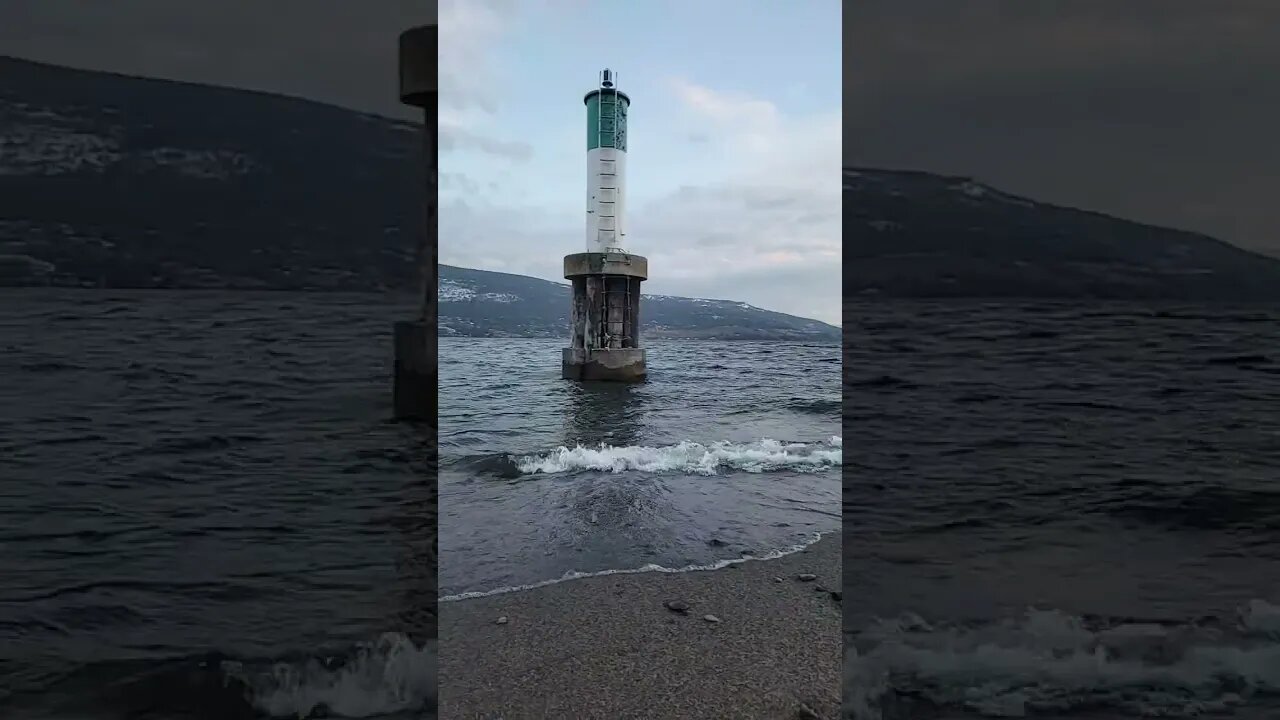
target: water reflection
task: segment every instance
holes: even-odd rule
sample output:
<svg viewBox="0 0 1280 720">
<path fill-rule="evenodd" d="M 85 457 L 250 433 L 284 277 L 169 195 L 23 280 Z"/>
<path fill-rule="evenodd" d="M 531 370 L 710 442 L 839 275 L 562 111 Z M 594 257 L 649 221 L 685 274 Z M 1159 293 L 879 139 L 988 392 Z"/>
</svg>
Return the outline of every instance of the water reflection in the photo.
<svg viewBox="0 0 1280 720">
<path fill-rule="evenodd" d="M 601 470 L 575 474 L 572 482 L 563 486 L 563 504 L 576 547 L 591 547 L 593 554 L 620 552 L 625 548 L 650 547 L 663 541 L 670 511 L 665 479 L 661 474 Z M 604 456 L 640 453 L 638 446 L 645 445 L 645 386 L 620 383 L 575 383 L 570 390 L 563 443 L 568 450 L 580 447 L 600 451 Z"/>
<path fill-rule="evenodd" d="M 403 548 L 396 558 L 398 615 L 402 631 L 418 646 L 437 638 L 438 498 L 438 447 L 434 428 L 415 424 L 404 433 L 406 452 L 403 458 L 410 472 L 402 489 L 396 515 L 388 519 L 398 532 Z"/>
<path fill-rule="evenodd" d="M 571 448 L 577 445 L 588 447 L 598 446 L 602 443 L 616 447 L 626 447 L 639 444 L 643 427 L 645 386 L 636 384 L 595 382 L 597 383 L 574 383 L 569 392 L 564 440 L 564 445 Z"/>
</svg>

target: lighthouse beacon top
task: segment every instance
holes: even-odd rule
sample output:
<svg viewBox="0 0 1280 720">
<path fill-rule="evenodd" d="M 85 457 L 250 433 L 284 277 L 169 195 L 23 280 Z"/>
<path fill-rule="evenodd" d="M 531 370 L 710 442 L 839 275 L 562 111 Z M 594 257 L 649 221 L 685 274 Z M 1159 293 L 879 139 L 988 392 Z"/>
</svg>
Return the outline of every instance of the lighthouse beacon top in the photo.
<svg viewBox="0 0 1280 720">
<path fill-rule="evenodd" d="M 625 175 L 627 151 L 627 121 L 630 98 L 616 88 L 616 74 L 605 68 L 599 75 L 597 88 L 587 93 L 584 98 L 587 111 L 587 175 L 586 252 L 609 253 L 625 253 L 626 231 L 625 215 L 626 203 L 626 186 Z"/>
</svg>

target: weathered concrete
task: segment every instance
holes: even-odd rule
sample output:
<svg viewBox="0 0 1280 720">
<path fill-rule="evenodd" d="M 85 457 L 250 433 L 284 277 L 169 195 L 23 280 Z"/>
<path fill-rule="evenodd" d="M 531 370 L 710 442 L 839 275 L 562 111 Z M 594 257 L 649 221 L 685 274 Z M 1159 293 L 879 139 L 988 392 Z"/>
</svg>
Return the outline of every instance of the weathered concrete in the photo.
<svg viewBox="0 0 1280 720">
<path fill-rule="evenodd" d="M 417 252 L 422 298 L 417 321 L 395 323 L 394 415 L 399 419 L 435 420 L 437 409 L 437 273 L 438 251 L 437 194 L 438 160 L 437 138 L 438 124 L 437 100 L 438 96 L 438 25 L 425 25 L 403 32 L 399 40 L 399 95 L 403 103 L 422 109 L 425 175 L 424 200 L 424 221 Z"/>
<path fill-rule="evenodd" d="M 566 379 L 589 381 L 640 382 L 645 380 L 647 373 L 645 350 L 640 348 L 602 349 L 564 348 L 562 352 L 562 377 Z"/>
<path fill-rule="evenodd" d="M 437 414 L 438 396 L 437 353 L 438 341 L 435 323 L 427 323 L 419 321 L 401 321 L 394 324 L 394 410 L 396 418 L 408 420 L 434 420 Z"/>
<path fill-rule="evenodd" d="M 618 275 L 638 278 L 644 281 L 648 276 L 648 263 L 646 258 L 637 255 L 618 253 L 603 253 L 585 252 L 564 256 L 564 276 L 568 279 L 590 275 Z"/>
<path fill-rule="evenodd" d="M 644 350 L 640 346 L 640 310 L 641 282 L 648 277 L 647 258 L 632 254 L 587 252 L 568 255 L 564 260 L 564 276 L 572 282 L 571 317 L 571 344 L 562 354 L 562 376 L 567 379 L 637 382 L 645 380 L 647 373 Z"/>
</svg>

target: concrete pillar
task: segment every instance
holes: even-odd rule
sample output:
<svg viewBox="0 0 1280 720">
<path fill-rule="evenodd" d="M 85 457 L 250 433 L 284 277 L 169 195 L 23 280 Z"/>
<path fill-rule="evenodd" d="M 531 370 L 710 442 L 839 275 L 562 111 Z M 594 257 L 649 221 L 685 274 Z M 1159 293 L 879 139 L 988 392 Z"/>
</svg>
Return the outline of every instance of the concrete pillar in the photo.
<svg viewBox="0 0 1280 720">
<path fill-rule="evenodd" d="M 622 253 L 587 252 L 568 255 L 564 260 L 564 276 L 572 282 L 570 346 L 562 351 L 562 377 L 567 379 L 627 382 L 645 381 L 647 373 L 645 352 L 640 343 L 639 303 L 641 282 L 647 278 L 647 261 L 644 257 Z"/>
<path fill-rule="evenodd" d="M 399 88 L 401 102 L 422 109 L 425 174 L 424 201 L 424 222 L 417 253 L 422 303 L 416 320 L 396 322 L 394 336 L 394 415 L 399 419 L 434 421 L 437 414 L 437 301 L 438 225 L 437 221 L 438 43 L 438 24 L 416 27 L 401 34 L 399 41 Z"/>
</svg>

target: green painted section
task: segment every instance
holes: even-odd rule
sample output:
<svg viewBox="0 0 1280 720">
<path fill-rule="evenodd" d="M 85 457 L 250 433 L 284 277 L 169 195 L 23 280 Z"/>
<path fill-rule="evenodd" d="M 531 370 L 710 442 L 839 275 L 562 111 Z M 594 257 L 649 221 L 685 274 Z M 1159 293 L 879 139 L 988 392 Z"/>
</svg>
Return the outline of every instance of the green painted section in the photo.
<svg viewBox="0 0 1280 720">
<path fill-rule="evenodd" d="M 623 151 L 627 150 L 627 119 L 629 104 L 629 99 L 610 90 L 603 90 L 588 97 L 586 102 L 588 114 L 587 132 L 588 150 L 604 147 L 613 147 Z"/>
</svg>

